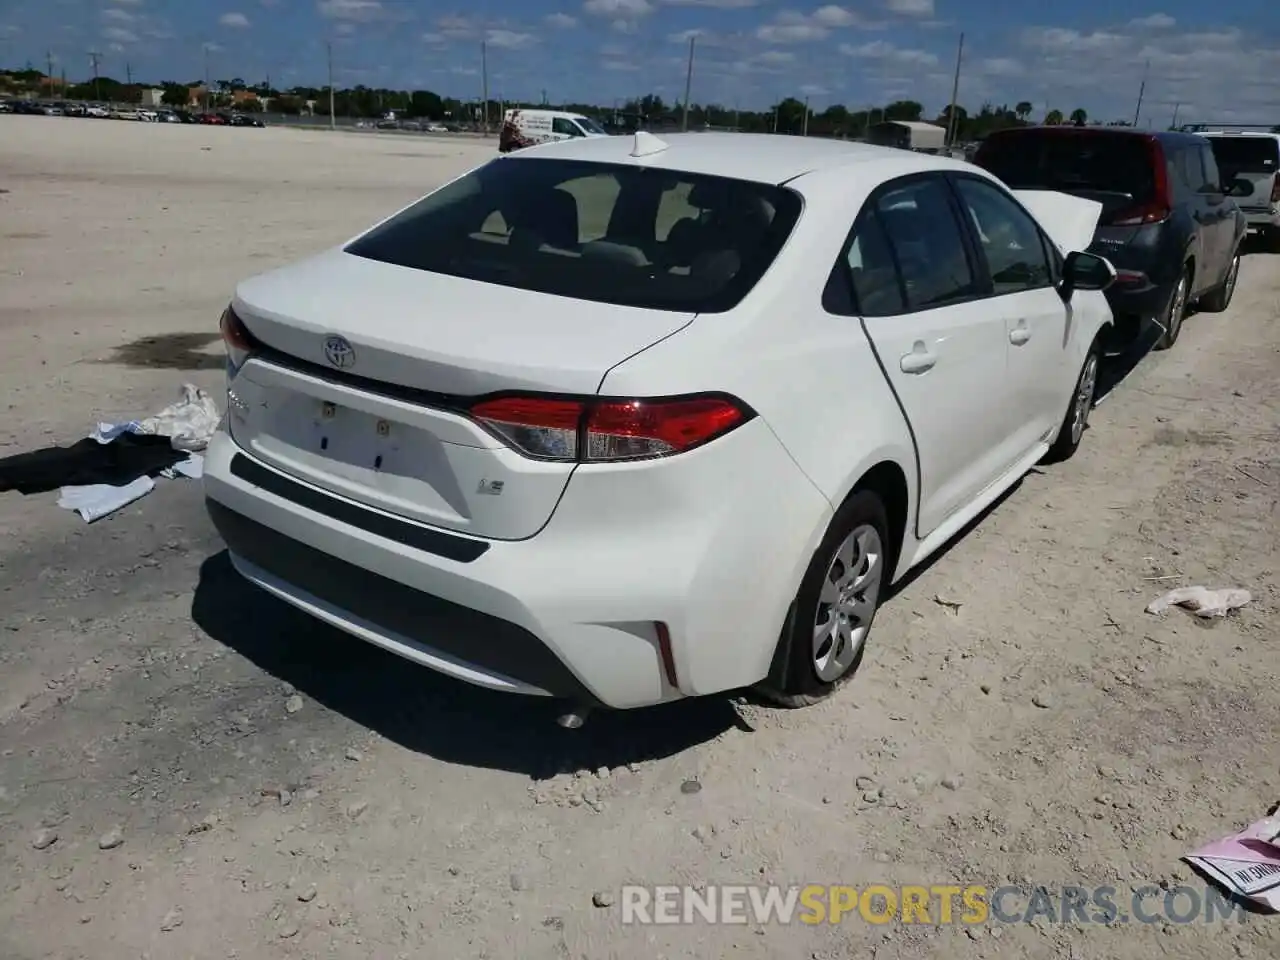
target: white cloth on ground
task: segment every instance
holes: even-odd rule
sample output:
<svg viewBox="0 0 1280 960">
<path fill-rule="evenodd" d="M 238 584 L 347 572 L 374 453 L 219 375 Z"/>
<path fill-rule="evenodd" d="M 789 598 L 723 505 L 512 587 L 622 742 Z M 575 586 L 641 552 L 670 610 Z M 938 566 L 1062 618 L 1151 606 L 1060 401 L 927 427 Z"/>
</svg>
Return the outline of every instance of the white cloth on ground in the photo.
<svg viewBox="0 0 1280 960">
<path fill-rule="evenodd" d="M 91 523 L 120 509 L 150 493 L 156 487 L 154 482 L 149 476 L 142 476 L 127 484 L 120 486 L 97 484 L 81 486 L 69 486 L 61 488 L 58 506 L 75 511 L 87 522 Z"/>
</svg>

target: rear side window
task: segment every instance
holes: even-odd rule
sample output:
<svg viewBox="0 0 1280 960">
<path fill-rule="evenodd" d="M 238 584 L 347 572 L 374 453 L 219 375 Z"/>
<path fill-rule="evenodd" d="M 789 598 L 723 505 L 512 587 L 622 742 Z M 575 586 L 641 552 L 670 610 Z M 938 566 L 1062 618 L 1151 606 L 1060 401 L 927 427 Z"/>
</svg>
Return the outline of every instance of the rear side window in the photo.
<svg viewBox="0 0 1280 960">
<path fill-rule="evenodd" d="M 642 167 L 544 158 L 497 159 L 436 191 L 347 246 L 346 253 L 407 268 L 601 303 L 688 312 L 721 312 L 731 309 L 752 289 L 773 262 L 800 217 L 802 204 L 795 192 L 773 185 Z"/>
<path fill-rule="evenodd" d="M 1218 166 L 1232 177 L 1244 173 L 1259 173 L 1274 174 L 1280 166 L 1280 141 L 1273 137 L 1251 136 L 1215 136 L 1208 137 Z"/>
<path fill-rule="evenodd" d="M 1061 128 L 992 134 L 976 153 L 974 162 L 1014 189 L 1048 189 L 1068 192 L 1128 194 L 1136 204 L 1153 200 L 1155 181 L 1147 143 L 1142 137 L 1118 132 Z"/>
<path fill-rule="evenodd" d="M 880 193 L 864 208 L 857 221 L 845 257 L 857 312 L 866 317 L 886 316 L 939 307 L 976 297 L 981 292 L 971 268 L 960 228 L 944 182 L 938 177 L 917 179 Z"/>
</svg>

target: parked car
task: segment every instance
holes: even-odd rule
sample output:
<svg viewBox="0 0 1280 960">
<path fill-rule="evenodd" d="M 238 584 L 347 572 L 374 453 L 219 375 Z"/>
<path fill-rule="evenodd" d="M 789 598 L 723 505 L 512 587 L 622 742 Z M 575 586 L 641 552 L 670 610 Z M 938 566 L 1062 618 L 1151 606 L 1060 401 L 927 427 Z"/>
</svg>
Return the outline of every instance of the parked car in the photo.
<svg viewBox="0 0 1280 960">
<path fill-rule="evenodd" d="M 1208 139 L 1225 182 L 1241 181 L 1248 186 L 1247 192 L 1241 187 L 1234 196 L 1246 218 L 1249 228 L 1256 230 L 1273 251 L 1280 253 L 1280 134 L 1242 131 L 1206 131 L 1200 134 Z"/>
<path fill-rule="evenodd" d="M 341 247 L 241 283 L 220 323 L 228 354 L 228 418 L 207 449 L 204 478 L 209 510 L 241 574 L 271 593 L 359 637 L 454 677 L 504 691 L 552 694 L 622 709 L 758 684 L 781 702 L 799 706 L 827 695 L 857 668 L 877 607 L 891 584 L 936 551 L 1040 460 L 1070 457 L 1082 440 L 1096 387 L 1099 331 L 1112 319 L 1103 294 L 1114 268 L 1086 251 L 1101 205 L 1058 193 L 1015 194 L 976 167 L 949 159 L 836 141 L 709 133 L 655 136 L 579 138 L 487 162 Z"/>
<path fill-rule="evenodd" d="M 1188 307 L 1195 301 L 1203 312 L 1222 312 L 1231 303 L 1238 273 L 1246 220 L 1229 193 L 1242 189 L 1240 184 L 1224 184 L 1208 142 L 1193 134 L 1066 126 L 1013 128 L 989 134 L 973 161 L 1018 190 L 1057 190 L 1103 203 L 1103 212 L 1090 250 L 1104 256 L 1116 266 L 1119 276 L 1107 295 L 1125 340 L 1145 336 L 1152 323 L 1158 328 L 1155 349 L 1165 349 L 1177 342 Z"/>
<path fill-rule="evenodd" d="M 231 116 L 230 125 L 238 127 L 249 127 L 260 128 L 264 127 L 263 121 L 250 115 L 242 114 L 236 114 Z"/>
</svg>

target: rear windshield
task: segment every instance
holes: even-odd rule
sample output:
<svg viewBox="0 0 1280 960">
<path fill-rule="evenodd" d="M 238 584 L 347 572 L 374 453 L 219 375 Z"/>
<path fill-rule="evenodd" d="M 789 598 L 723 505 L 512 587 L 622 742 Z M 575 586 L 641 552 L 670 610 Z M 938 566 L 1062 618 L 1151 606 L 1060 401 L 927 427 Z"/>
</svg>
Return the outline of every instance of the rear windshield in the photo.
<svg viewBox="0 0 1280 960">
<path fill-rule="evenodd" d="M 1155 188 L 1151 159 L 1144 140 L 1135 135 L 1066 128 L 1055 130 L 1040 130 L 990 135 L 977 152 L 974 162 L 1015 189 L 1047 189 L 1069 192 L 1121 193 L 1130 195 L 1138 203 L 1150 200 Z"/>
<path fill-rule="evenodd" d="M 1221 170 L 1228 176 L 1243 173 L 1260 173 L 1275 174 L 1280 160 L 1280 141 L 1272 137 L 1212 136 L 1207 138 L 1211 142 L 1214 156 Z"/>
<path fill-rule="evenodd" d="M 800 215 L 802 203 L 794 192 L 772 185 L 642 167 L 545 158 L 498 158 L 433 193 L 347 246 L 348 253 L 398 266 L 591 301 L 685 312 L 721 312 L 732 308 L 748 293 L 774 260 Z"/>
</svg>

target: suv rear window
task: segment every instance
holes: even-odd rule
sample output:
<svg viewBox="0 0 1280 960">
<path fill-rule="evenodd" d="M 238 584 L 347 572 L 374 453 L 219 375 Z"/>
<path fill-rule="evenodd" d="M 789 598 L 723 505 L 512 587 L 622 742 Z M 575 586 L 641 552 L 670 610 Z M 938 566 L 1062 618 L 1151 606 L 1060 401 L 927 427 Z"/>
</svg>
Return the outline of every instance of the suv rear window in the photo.
<svg viewBox="0 0 1280 960">
<path fill-rule="evenodd" d="M 1258 173 L 1275 174 L 1280 163 L 1280 142 L 1274 137 L 1250 136 L 1208 136 L 1215 159 L 1226 176 L 1242 173 Z"/>
<path fill-rule="evenodd" d="M 995 133 L 989 136 L 979 149 L 974 159 L 975 164 L 989 171 L 1013 189 L 1045 189 L 1066 192 L 1120 193 L 1130 195 L 1137 204 L 1152 200 L 1155 188 L 1151 157 L 1144 138 L 1132 134 L 1070 128 Z"/>
<path fill-rule="evenodd" d="M 687 312 L 722 312 L 735 306 L 755 285 L 774 260 L 801 214 L 802 202 L 794 192 L 773 185 L 638 166 L 525 157 L 495 160 L 434 192 L 347 246 L 347 253 L 403 267 L 603 303 Z"/>
</svg>

